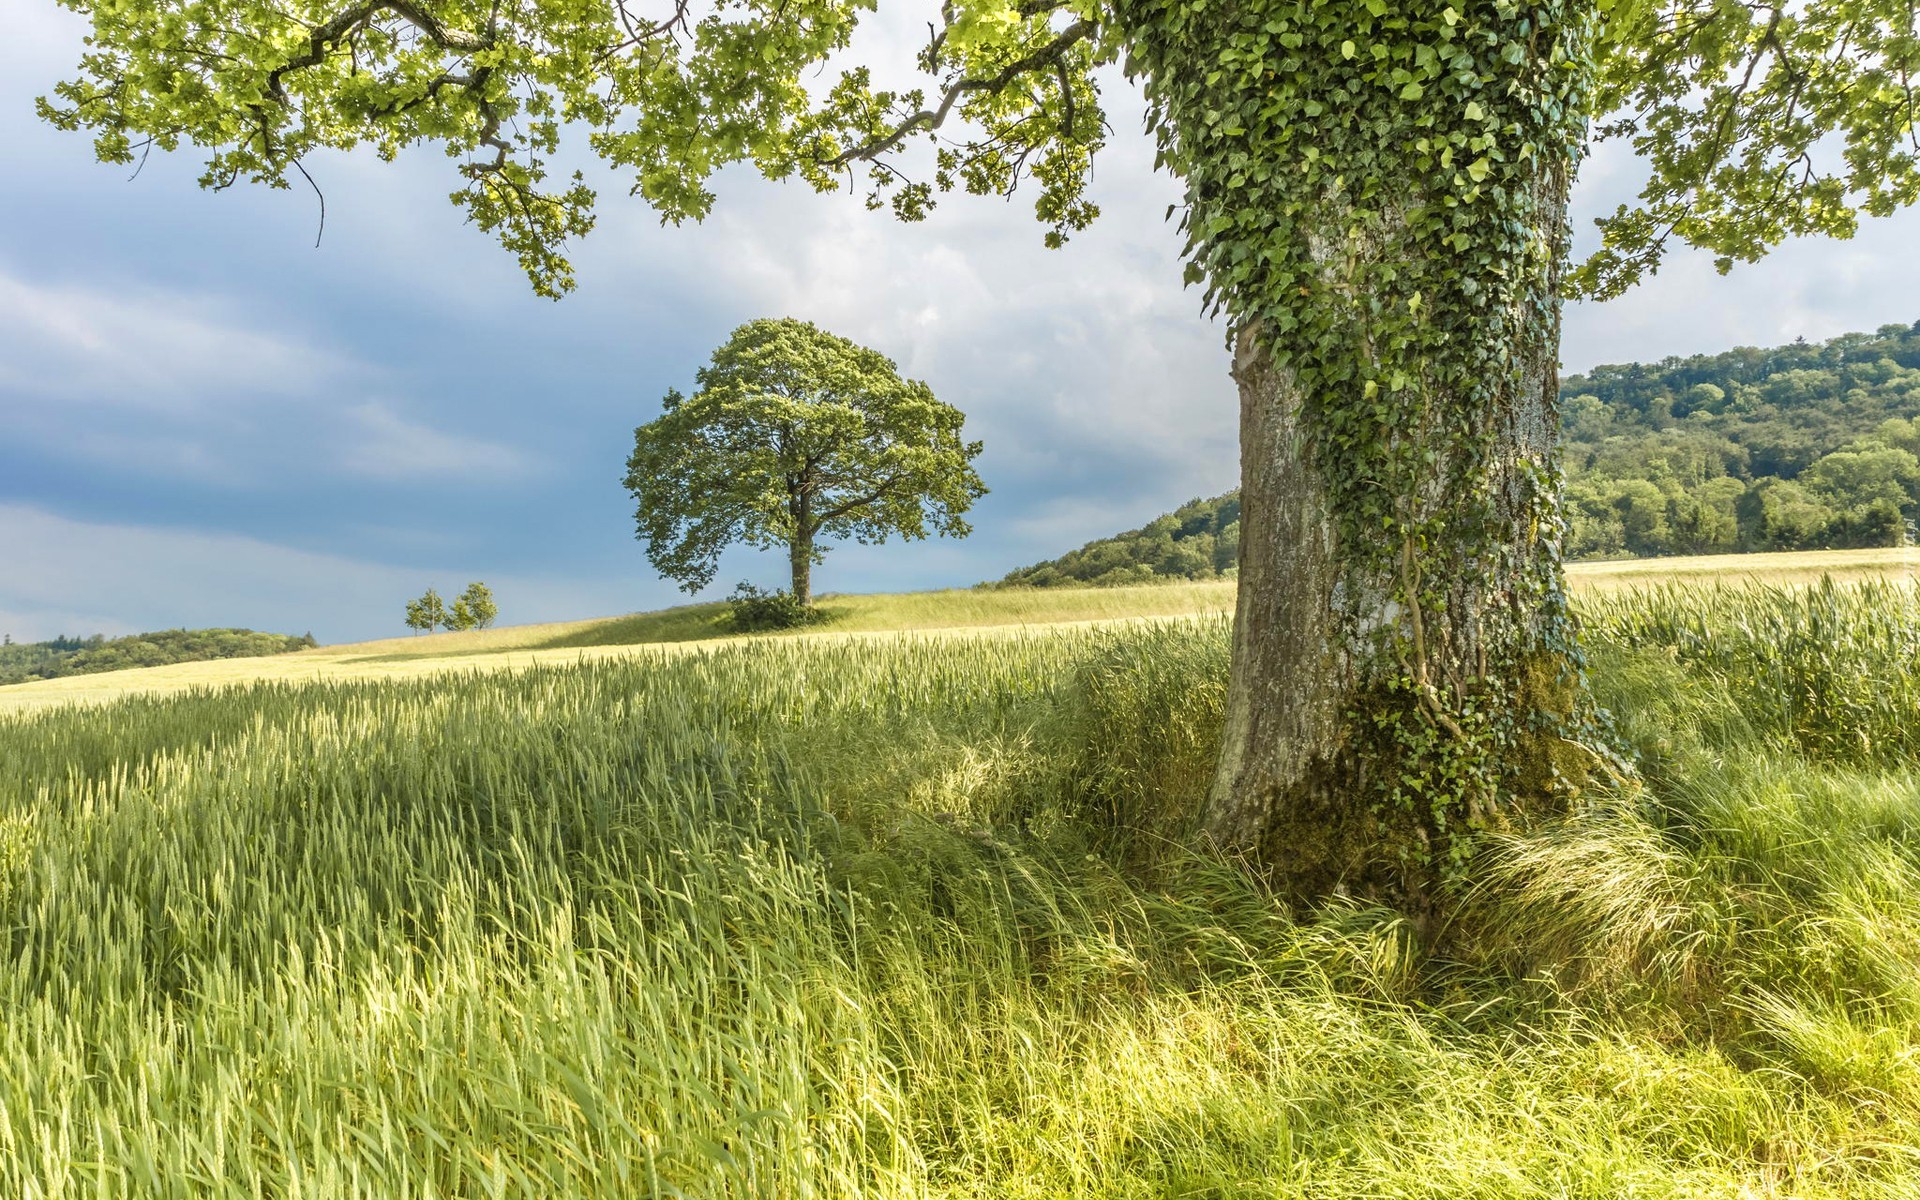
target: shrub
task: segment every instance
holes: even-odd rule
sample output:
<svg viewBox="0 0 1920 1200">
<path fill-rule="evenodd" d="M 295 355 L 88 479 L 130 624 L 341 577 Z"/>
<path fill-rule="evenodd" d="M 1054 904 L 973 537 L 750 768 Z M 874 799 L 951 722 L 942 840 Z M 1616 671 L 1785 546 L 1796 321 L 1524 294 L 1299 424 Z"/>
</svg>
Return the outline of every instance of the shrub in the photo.
<svg viewBox="0 0 1920 1200">
<path fill-rule="evenodd" d="M 826 619 L 826 614 L 816 607 L 801 603 L 791 592 L 783 590 L 765 591 L 743 582 L 727 600 L 730 606 L 729 617 L 733 631 L 745 633 L 791 629 L 818 623 Z"/>
</svg>

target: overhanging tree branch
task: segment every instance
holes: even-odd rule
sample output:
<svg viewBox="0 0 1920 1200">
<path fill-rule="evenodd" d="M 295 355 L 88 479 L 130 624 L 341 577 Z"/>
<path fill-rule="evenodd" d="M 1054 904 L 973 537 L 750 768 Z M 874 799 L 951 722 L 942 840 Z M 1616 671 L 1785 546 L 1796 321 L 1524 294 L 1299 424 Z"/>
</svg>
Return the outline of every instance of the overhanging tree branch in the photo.
<svg viewBox="0 0 1920 1200">
<path fill-rule="evenodd" d="M 1069 26 L 1040 49 L 1012 62 L 990 78 L 962 77 L 948 86 L 937 106 L 914 113 L 883 135 L 826 160 L 824 166 L 841 169 L 857 161 L 872 161 L 895 148 L 915 131 L 940 129 L 963 96 L 974 93 L 998 94 L 1028 74 L 1060 65 L 1069 49 L 1092 36 L 1098 28 L 1093 22 L 1083 19 Z M 1053 6 L 1045 4 L 1035 12 L 1050 11 Z M 1072 100 L 1066 100 L 1070 114 Z"/>
<path fill-rule="evenodd" d="M 405 0 L 370 0 L 366 3 L 345 10 L 312 29 L 305 49 L 269 73 L 266 83 L 267 94 L 282 105 L 289 102 L 282 81 L 286 76 L 322 63 L 335 45 L 381 12 L 392 12 L 414 26 L 436 46 L 460 53 L 469 53 L 493 48 L 493 35 L 474 34 L 447 27 L 425 10 Z"/>
</svg>

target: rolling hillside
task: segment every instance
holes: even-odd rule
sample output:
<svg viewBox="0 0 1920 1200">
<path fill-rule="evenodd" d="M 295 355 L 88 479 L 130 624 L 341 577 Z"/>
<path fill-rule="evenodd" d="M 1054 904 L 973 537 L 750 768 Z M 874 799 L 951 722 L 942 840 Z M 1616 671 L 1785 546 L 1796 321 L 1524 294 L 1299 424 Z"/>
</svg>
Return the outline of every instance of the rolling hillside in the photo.
<svg viewBox="0 0 1920 1200">
<path fill-rule="evenodd" d="M 1084 624 L 1112 624 L 1231 613 L 1235 602 L 1235 582 L 1230 579 L 1121 586 L 982 589 L 829 597 L 821 603 L 830 618 L 826 625 L 788 634 L 735 635 L 726 631 L 720 602 L 609 618 L 386 639 L 263 657 L 187 663 L 0 686 L 0 714 L 67 703 L 100 703 L 132 693 L 162 693 L 264 681 L 297 682 L 333 679 L 401 679 L 433 674 L 603 660 L 638 654 L 696 650 L 771 637 L 831 641 L 893 633 L 934 635 Z M 1871 579 L 1912 580 L 1920 570 L 1920 549 L 1883 549 L 1654 559 L 1572 564 L 1568 581 L 1577 597 L 1669 584 L 1803 585 L 1828 576 L 1845 582 Z"/>
<path fill-rule="evenodd" d="M 1900 546 L 1911 541 L 1920 507 L 1920 322 L 1807 343 L 1600 367 L 1562 381 L 1569 558 L 1590 559 Z M 1231 574 L 1238 557 L 1238 493 L 1191 502 L 1141 528 L 1092 542 L 1069 554 L 1008 573 L 996 586 L 1041 587 L 1138 583 L 1153 579 L 1209 579 Z"/>
</svg>

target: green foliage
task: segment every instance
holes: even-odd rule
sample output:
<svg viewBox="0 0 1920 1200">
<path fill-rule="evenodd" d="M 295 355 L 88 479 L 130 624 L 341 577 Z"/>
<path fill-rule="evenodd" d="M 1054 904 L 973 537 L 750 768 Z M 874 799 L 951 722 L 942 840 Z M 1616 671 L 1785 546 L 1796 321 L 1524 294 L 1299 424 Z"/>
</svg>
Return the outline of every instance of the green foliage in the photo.
<svg viewBox="0 0 1920 1200">
<path fill-rule="evenodd" d="M 638 429 L 624 482 L 637 501 L 636 529 L 655 568 L 691 593 L 711 583 L 720 555 L 730 544 L 787 548 L 794 564 L 796 593 L 806 600 L 805 569 L 824 555 L 815 539 L 850 537 L 864 544 L 883 543 L 893 533 L 912 540 L 936 533 L 959 537 L 972 531 L 962 516 L 985 490 L 970 463 L 983 446 L 962 440 L 963 413 L 936 400 L 926 384 L 901 378 L 892 360 L 796 319 L 753 321 L 737 329 L 697 374 L 698 389 L 691 398 L 669 391 L 662 416 Z"/>
<path fill-rule="evenodd" d="M 1596 615 L 1594 683 L 1658 782 L 1489 855 L 1465 957 L 1422 963 L 1394 916 L 1341 901 L 1291 914 L 1235 862 L 1163 842 L 1144 871 L 1128 865 L 1152 827 L 1115 846 L 1115 825 L 1153 814 L 1127 798 L 1196 794 L 1211 767 L 1190 749 L 1219 721 L 1229 633 L 1226 620 L 966 637 L 784 641 L 421 681 L 259 686 L 0 719 L 0 912 L 15 940 L 0 996 L 0 1191 L 46 1196 L 83 1178 L 88 1196 L 860 1196 L 1735 1196 L 1899 1200 L 1920 1134 L 1920 789 L 1908 754 L 1842 763 L 1781 736 L 1789 695 L 1673 661 L 1657 638 L 1629 645 Z M 1716 633 L 1750 602 L 1708 594 L 1686 604 Z M 1920 660 L 1910 654 L 1870 665 L 1911 691 Z M 1887 596 L 1838 594 L 1850 620 L 1872 619 Z M 1650 625 L 1681 605 L 1655 597 Z"/>
<path fill-rule="evenodd" d="M 994 586 L 1056 587 L 1077 586 L 1125 586 L 1171 579 L 1203 580 L 1233 575 L 1238 560 L 1239 500 L 1236 492 L 1208 500 L 1196 499 L 1141 528 L 1090 543 L 1059 558 L 1012 571 Z"/>
<path fill-rule="evenodd" d="M 385 159 L 431 144 L 459 163 L 454 204 L 516 256 L 538 292 L 557 297 L 575 284 L 564 243 L 591 231 L 596 193 L 581 173 L 551 179 L 550 162 L 575 135 L 668 222 L 704 218 L 714 203 L 709 178 L 728 164 L 749 162 L 770 179 L 798 176 L 822 191 L 850 185 L 857 166 L 870 165 L 870 206 L 889 204 L 903 220 L 924 217 L 939 189 L 1005 195 L 1029 178 L 1040 186 L 1034 209 L 1056 245 L 1098 213 L 1084 195 L 1091 154 L 1104 140 L 1105 123 L 1091 69 L 1101 54 L 1094 12 L 1060 23 L 1073 6 L 1047 3 L 1016 8 L 970 0 L 944 9 L 942 30 L 918 56 L 921 68 L 940 80 L 938 94 L 875 88 L 869 67 L 852 62 L 820 82 L 822 64 L 844 57 L 869 0 L 753 0 L 698 14 L 684 6 L 646 15 L 627 6 L 534 0 L 508 7 L 305 1 L 290 8 L 254 0 L 146 0 L 132 4 L 61 0 L 92 20 L 93 35 L 78 76 L 40 102 L 41 115 L 63 129 L 92 131 L 101 160 L 126 163 L 152 147 L 200 146 L 210 150 L 202 185 L 219 188 L 243 179 L 282 188 L 307 180 L 305 161 L 317 151 L 370 146 Z M 927 177 L 916 179 L 888 159 L 923 139 L 935 148 Z M 933 142 L 949 115 L 965 120 L 967 134 Z"/>
<path fill-rule="evenodd" d="M 1874 334 L 1847 334 L 1823 343 L 1738 349 L 1721 354 L 1599 368 L 1564 381 L 1567 547 L 1570 558 L 1903 545 L 1920 515 L 1920 433 L 1920 326 L 1886 325 Z"/>
<path fill-rule="evenodd" d="M 873 65 L 846 59 L 868 0 L 753 0 L 696 17 L 684 6 L 658 15 L 537 0 L 507 10 L 309 2 L 291 9 L 248 0 L 61 1 L 93 23 L 78 75 L 39 103 L 42 116 L 64 130 L 92 130 L 100 159 L 127 163 L 151 147 L 211 150 L 202 184 L 292 186 L 314 151 L 370 145 L 386 159 L 430 143 L 461 163 L 454 203 L 516 256 L 539 292 L 558 296 L 574 283 L 564 243 L 591 230 L 596 194 L 580 174 L 550 180 L 549 162 L 574 133 L 669 222 L 706 216 L 713 172 L 745 161 L 773 180 L 798 176 L 822 191 L 850 185 L 864 165 L 870 205 L 920 220 L 943 191 L 1009 195 L 1028 178 L 1040 186 L 1034 209 L 1055 245 L 1098 215 L 1084 188 L 1107 128 L 1093 68 L 1124 55 L 1170 117 L 1193 100 L 1198 121 L 1164 146 L 1166 161 L 1186 177 L 1249 195 L 1298 162 L 1309 177 L 1353 147 L 1389 147 L 1406 120 L 1441 162 L 1440 196 L 1463 184 L 1487 185 L 1494 204 L 1527 202 L 1500 185 L 1502 165 L 1563 149 L 1563 139 L 1532 140 L 1524 109 L 1547 121 L 1593 109 L 1601 138 L 1628 138 L 1652 170 L 1639 202 L 1601 221 L 1606 245 L 1578 274 L 1584 289 L 1610 296 L 1655 268 L 1670 239 L 1712 248 L 1724 264 L 1754 259 L 1790 235 L 1850 235 L 1860 211 L 1881 216 L 1918 195 L 1908 83 L 1915 59 L 1912 17 L 1897 0 L 1831 0 L 1791 10 L 1708 0 L 1597 3 L 1596 52 L 1540 34 L 1565 24 L 1555 15 L 1468 4 L 1413 18 L 1381 0 L 1358 8 L 1301 2 L 1251 6 L 1213 54 L 1188 36 L 1218 15 L 1205 5 L 979 0 L 945 6 L 916 62 L 933 87 L 875 88 Z M 1512 65 L 1533 60 L 1572 83 L 1580 100 L 1549 86 L 1538 108 L 1476 93 L 1486 68 L 1467 49 L 1494 13 L 1513 14 L 1512 33 L 1486 48 Z M 1202 229 L 1199 268 L 1217 288 L 1245 291 L 1265 233 L 1247 239 Z M 1353 160 L 1357 172 L 1320 177 L 1365 191 L 1387 163 Z M 1452 229 L 1466 247 L 1486 232 L 1470 219 Z M 930 171 L 916 171 L 907 151 L 931 145 Z M 1265 231 L 1293 240 L 1286 220 Z M 966 132 L 938 137 L 952 117 Z M 1300 83 L 1272 91 L 1269 75 Z"/>
<path fill-rule="evenodd" d="M 422 596 L 408 602 L 406 608 L 406 626 L 418 632 L 432 632 L 443 625 L 452 628 L 447 606 L 436 590 L 430 587 Z"/>
<path fill-rule="evenodd" d="M 448 611 L 446 625 L 450 630 L 489 629 L 498 615 L 498 609 L 490 590 L 483 582 L 471 582 L 455 600 Z"/>
<path fill-rule="evenodd" d="M 767 592 L 743 581 L 728 598 L 727 620 L 732 632 L 747 633 L 786 630 L 804 627 L 828 619 L 827 615 L 815 606 L 801 602 L 790 592 L 782 590 Z"/>
<path fill-rule="evenodd" d="M 42 643 L 8 643 L 0 648 L 0 685 L 67 676 L 196 661 L 276 655 L 316 647 L 312 634 L 297 636 L 225 628 L 221 629 L 155 631 L 110 639 L 98 634 L 85 639 L 61 637 Z"/>
<path fill-rule="evenodd" d="M 1712 250 L 1723 274 L 1736 262 L 1752 262 L 1789 238 L 1812 235 L 1851 237 L 1861 214 L 1884 216 L 1920 198 L 1920 140 L 1916 140 L 1913 76 L 1920 60 L 1914 13 L 1903 0 L 1821 0 L 1795 5 L 1744 4 L 1733 0 L 1612 0 L 1601 50 L 1595 104 L 1601 139 L 1626 139 L 1649 171 L 1638 202 L 1597 221 L 1604 245 L 1575 273 L 1574 286 L 1597 297 L 1615 296 L 1656 269 L 1671 240 Z"/>
<path fill-rule="evenodd" d="M 498 607 L 490 589 L 483 582 L 475 581 L 469 583 L 459 600 L 465 605 L 472 619 L 473 627 L 482 629 L 491 628 L 498 616 Z"/>
</svg>

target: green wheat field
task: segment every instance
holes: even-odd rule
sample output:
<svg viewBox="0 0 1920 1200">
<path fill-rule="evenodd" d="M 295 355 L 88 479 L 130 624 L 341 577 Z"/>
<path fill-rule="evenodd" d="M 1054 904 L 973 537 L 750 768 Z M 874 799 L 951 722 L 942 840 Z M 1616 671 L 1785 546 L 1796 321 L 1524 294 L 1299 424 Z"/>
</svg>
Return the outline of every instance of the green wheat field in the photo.
<svg viewBox="0 0 1920 1200">
<path fill-rule="evenodd" d="M 1920 1197 L 1920 595 L 1903 581 L 1705 584 L 1580 591 L 1592 683 L 1637 771 L 1558 826 L 1489 844 L 1447 955 L 1420 960 L 1396 919 L 1358 904 L 1292 914 L 1185 835 L 1206 787 L 1227 684 L 1230 587 L 1033 600 L 1024 625 L 963 608 L 937 633 L 860 631 L 714 641 L 683 611 L 680 643 L 636 651 L 607 622 L 356 648 L 308 677 L 228 661 L 178 680 L 15 703 L 0 716 L 0 898 L 10 959 L 0 977 L 0 1195 L 26 1197 L 1046 1197 L 1209 1198 Z M 936 627 L 938 601 L 894 599 L 895 628 Z"/>
</svg>

